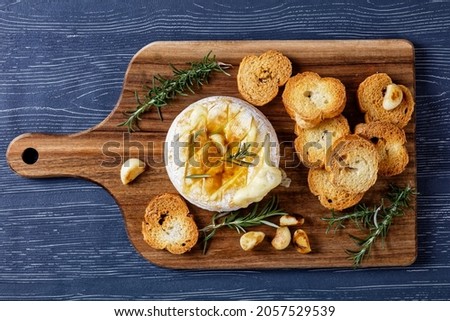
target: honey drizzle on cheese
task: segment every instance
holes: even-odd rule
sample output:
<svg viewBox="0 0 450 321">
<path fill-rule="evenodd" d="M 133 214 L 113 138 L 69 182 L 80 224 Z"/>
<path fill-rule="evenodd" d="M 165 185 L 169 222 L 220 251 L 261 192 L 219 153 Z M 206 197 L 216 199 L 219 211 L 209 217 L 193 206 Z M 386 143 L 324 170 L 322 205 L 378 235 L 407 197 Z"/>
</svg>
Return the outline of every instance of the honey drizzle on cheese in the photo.
<svg viewBox="0 0 450 321">
<path fill-rule="evenodd" d="M 191 123 L 195 122 L 189 134 L 191 146 L 190 158 L 185 167 L 185 177 L 193 175 L 206 174 L 212 176 L 193 179 L 189 178 L 185 178 L 183 188 L 186 193 L 193 189 L 201 189 L 201 195 L 209 195 L 209 199 L 213 200 L 217 200 L 222 198 L 223 193 L 232 188 L 237 190 L 247 185 L 248 168 L 223 160 L 227 153 L 235 153 L 241 143 L 248 142 L 255 142 L 258 130 L 257 131 L 256 123 L 251 115 L 247 114 L 241 114 L 242 110 L 234 112 L 226 104 L 226 110 L 219 110 L 209 109 L 214 113 L 210 113 L 207 108 L 201 108 L 204 106 L 194 109 L 190 117 Z M 249 148 L 253 154 L 258 154 L 262 146 L 253 146 Z M 251 156 L 243 159 L 248 162 L 252 162 Z"/>
<path fill-rule="evenodd" d="M 211 211 L 230 211 L 245 207 L 254 202 L 259 202 L 274 188 L 280 184 L 282 175 L 279 167 L 279 148 L 276 134 L 270 123 L 258 109 L 239 99 L 233 97 L 215 96 L 202 99 L 190 105 L 176 117 L 168 131 L 166 141 L 165 159 L 167 160 L 166 168 L 170 179 L 180 194 L 193 204 Z M 209 162 L 219 161 L 214 164 L 205 164 L 203 158 L 209 158 Z"/>
</svg>

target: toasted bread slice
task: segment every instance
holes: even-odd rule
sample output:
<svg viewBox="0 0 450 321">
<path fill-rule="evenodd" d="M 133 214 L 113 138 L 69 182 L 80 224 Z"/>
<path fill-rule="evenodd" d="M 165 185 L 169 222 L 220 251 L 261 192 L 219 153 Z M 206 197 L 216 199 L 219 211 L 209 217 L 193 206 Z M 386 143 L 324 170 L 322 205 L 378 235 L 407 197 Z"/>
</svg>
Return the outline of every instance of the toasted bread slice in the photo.
<svg viewBox="0 0 450 321">
<path fill-rule="evenodd" d="M 349 193 L 341 188 L 335 186 L 331 181 L 331 173 L 323 169 L 315 168 L 310 168 L 308 175 L 308 184 L 311 192 L 317 196 L 322 206 L 332 210 L 340 211 L 355 205 L 361 200 L 365 193 Z"/>
<path fill-rule="evenodd" d="M 347 120 L 344 116 L 340 115 L 339 116 L 325 120 L 315 127 L 310 129 L 305 129 L 297 125 L 296 124 L 295 131 L 297 137 L 295 140 L 295 148 L 301 161 L 306 167 L 313 168 L 324 168 L 331 155 L 331 148 L 336 140 L 350 133 L 350 129 Z"/>
<path fill-rule="evenodd" d="M 369 141 L 357 135 L 348 135 L 337 140 L 333 146 L 329 169 L 331 172 L 331 180 L 335 186 L 339 187 L 349 193 L 362 193 L 368 190 L 376 182 L 378 170 L 378 153 L 373 144 Z"/>
<path fill-rule="evenodd" d="M 189 214 L 189 210 L 185 202 L 179 195 L 166 193 L 153 198 L 148 204 L 142 225 L 142 233 L 145 241 L 152 247 L 156 249 L 165 249 L 174 254 L 182 254 L 190 250 L 197 243 L 198 237 L 198 229 L 193 217 Z"/>
<path fill-rule="evenodd" d="M 355 133 L 371 141 L 375 146 L 379 155 L 379 164 L 378 173 L 383 176 L 391 176 L 399 174 L 404 171 L 405 168 L 409 161 L 407 149 L 405 145 L 406 141 L 405 132 L 393 124 L 388 122 L 371 122 L 364 124 L 358 124 L 355 129 Z"/>
<path fill-rule="evenodd" d="M 274 50 L 270 50 L 259 56 L 252 55 L 244 57 L 240 64 L 237 77 L 238 90 L 244 99 L 256 106 L 262 106 L 268 103 L 275 98 L 278 93 L 280 86 L 284 85 L 292 73 L 292 66 L 290 60 L 280 52 Z"/>
<path fill-rule="evenodd" d="M 383 108 L 383 102 L 384 96 L 387 86 L 393 83 L 391 78 L 385 73 L 377 73 L 366 78 L 359 86 L 357 92 L 357 97 L 360 110 L 365 113 L 365 122 L 380 121 L 386 121 L 394 124 L 401 128 L 405 127 L 411 118 L 414 110 L 415 103 L 414 98 L 410 90 L 406 87 L 402 85 L 399 85 L 403 93 L 403 98 L 400 104 L 395 108 L 391 110 L 387 110 Z"/>
<path fill-rule="evenodd" d="M 329 77 L 321 78 L 317 73 L 311 72 L 303 72 L 291 77 L 287 82 L 282 97 L 284 105 L 288 113 L 297 123 L 300 127 L 309 128 L 320 123 L 323 119 L 336 117 L 343 111 L 346 101 L 346 94 L 345 87 L 339 79 Z"/>
<path fill-rule="evenodd" d="M 313 128 L 318 125 L 321 121 L 321 119 L 307 120 L 303 119 L 300 115 L 295 112 L 295 110 L 288 108 L 290 107 L 285 106 L 285 108 L 290 117 L 294 120 L 295 120 L 297 126 L 305 129 L 309 129 Z"/>
</svg>

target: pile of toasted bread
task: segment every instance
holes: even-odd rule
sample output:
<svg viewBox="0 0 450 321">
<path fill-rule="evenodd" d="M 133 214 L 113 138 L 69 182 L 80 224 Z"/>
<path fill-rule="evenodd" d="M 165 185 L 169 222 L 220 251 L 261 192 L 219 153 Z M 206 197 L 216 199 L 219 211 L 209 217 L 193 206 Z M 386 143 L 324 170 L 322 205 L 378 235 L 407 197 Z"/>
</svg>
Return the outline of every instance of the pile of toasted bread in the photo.
<svg viewBox="0 0 450 321">
<path fill-rule="evenodd" d="M 378 176 L 393 176 L 403 172 L 409 160 L 406 145 L 406 137 L 403 129 L 411 119 L 415 104 L 413 96 L 407 87 L 395 84 L 387 74 L 379 73 L 369 76 L 358 86 L 357 97 L 359 108 L 365 115 L 365 123 L 358 124 L 352 134 L 346 118 L 342 114 L 347 102 L 347 93 L 344 84 L 338 79 L 330 77 L 322 77 L 316 73 L 308 71 L 297 74 L 291 77 L 292 67 L 289 59 L 278 52 L 272 50 L 259 56 L 249 56 L 244 58 L 240 66 L 238 76 L 238 88 L 242 96 L 248 101 L 261 106 L 271 101 L 278 91 L 279 87 L 285 84 L 282 99 L 286 111 L 295 122 L 295 148 L 299 158 L 305 166 L 309 168 L 308 181 L 311 192 L 318 197 L 321 204 L 329 209 L 342 210 L 357 204 L 369 188 L 375 184 Z"/>
</svg>

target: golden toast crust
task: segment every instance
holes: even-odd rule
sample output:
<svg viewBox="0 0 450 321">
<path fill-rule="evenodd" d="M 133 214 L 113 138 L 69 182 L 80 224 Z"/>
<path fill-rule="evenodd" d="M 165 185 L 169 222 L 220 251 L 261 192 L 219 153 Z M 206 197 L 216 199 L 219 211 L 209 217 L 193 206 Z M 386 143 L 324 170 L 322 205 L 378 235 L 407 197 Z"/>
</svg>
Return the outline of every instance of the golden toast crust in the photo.
<svg viewBox="0 0 450 321">
<path fill-rule="evenodd" d="M 244 57 L 240 64 L 237 77 L 238 90 L 244 99 L 256 106 L 262 106 L 268 103 L 275 98 L 278 93 L 280 86 L 283 86 L 292 74 L 292 66 L 290 60 L 281 53 L 275 50 L 270 50 L 259 56 L 252 55 Z"/>
<path fill-rule="evenodd" d="M 198 231 L 197 226 L 184 200 L 179 195 L 166 193 L 157 196 L 151 200 L 147 207 L 142 225 L 142 232 L 144 239 L 152 248 L 159 249 L 165 249 L 174 254 L 182 254 L 190 250 L 197 243 L 198 237 Z"/>
<path fill-rule="evenodd" d="M 402 173 L 409 161 L 408 153 L 405 145 L 406 141 L 406 136 L 404 131 L 393 124 L 388 122 L 372 122 L 364 124 L 358 124 L 355 129 L 355 133 L 371 141 L 375 146 L 379 155 L 379 174 L 383 176 L 393 176 Z"/>
<path fill-rule="evenodd" d="M 384 93 L 387 86 L 393 83 L 391 78 L 385 73 L 377 73 L 366 78 L 359 86 L 357 92 L 357 97 L 360 110 L 365 114 L 365 122 L 382 121 L 386 121 L 392 123 L 401 128 L 405 127 L 411 118 L 415 107 L 414 97 L 408 88 L 402 85 L 399 85 L 403 93 L 403 99 L 399 106 L 391 110 L 387 110 L 383 108 L 383 103 Z"/>
<path fill-rule="evenodd" d="M 305 128 L 310 128 L 319 124 L 322 120 L 338 116 L 344 109 L 346 102 L 346 92 L 345 87 L 340 80 L 330 77 L 322 77 L 314 72 L 303 72 L 291 77 L 287 82 L 282 97 L 284 106 L 290 117 L 294 119 L 299 126 Z"/>
</svg>

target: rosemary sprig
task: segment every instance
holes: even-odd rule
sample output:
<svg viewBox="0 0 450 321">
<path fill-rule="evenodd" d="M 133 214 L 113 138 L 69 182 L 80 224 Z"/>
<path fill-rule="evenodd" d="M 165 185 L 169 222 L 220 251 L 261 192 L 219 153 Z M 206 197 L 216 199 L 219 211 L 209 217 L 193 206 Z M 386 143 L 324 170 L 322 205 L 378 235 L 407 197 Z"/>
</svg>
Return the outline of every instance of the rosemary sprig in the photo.
<svg viewBox="0 0 450 321">
<path fill-rule="evenodd" d="M 230 76 L 225 70 L 231 67 L 231 65 L 216 61 L 215 56 L 211 56 L 211 51 L 202 60 L 195 62 L 190 62 L 190 69 L 179 69 L 172 65 L 173 77 L 169 78 L 159 75 L 153 77 L 152 86 L 145 95 L 143 101 L 140 100 L 139 95 L 135 92 L 137 104 L 136 110 L 127 112 L 128 119 L 118 126 L 127 126 L 130 132 L 138 130 L 138 122 L 144 113 L 148 111 L 152 108 L 156 109 L 160 119 L 162 120 L 161 108 L 165 107 L 169 101 L 179 95 L 186 96 L 187 92 L 194 93 L 193 87 L 199 87 L 208 82 L 209 75 L 213 72 L 220 72 Z"/>
<path fill-rule="evenodd" d="M 212 176 L 209 174 L 193 174 L 185 176 L 185 178 L 192 179 L 206 178 L 210 178 Z"/>
<path fill-rule="evenodd" d="M 254 157 L 257 155 L 256 154 L 249 151 L 250 147 L 254 144 L 250 142 L 243 142 L 245 143 L 240 143 L 239 146 L 238 150 L 233 154 L 234 153 L 228 152 L 225 156 L 225 161 L 231 163 L 241 166 L 247 167 L 256 165 L 252 162 L 245 161 L 245 158 L 250 157 Z"/>
<path fill-rule="evenodd" d="M 260 203 L 255 203 L 247 214 L 243 215 L 241 210 L 213 214 L 211 224 L 199 230 L 204 234 L 203 243 L 204 244 L 203 251 L 204 255 L 206 253 L 208 241 L 213 238 L 217 230 L 223 227 L 228 227 L 234 229 L 239 233 L 242 232 L 246 232 L 245 228 L 261 225 L 262 224 L 277 228 L 277 225 L 267 220 L 269 218 L 275 216 L 280 216 L 288 214 L 278 207 L 278 198 L 274 196 L 264 204 L 260 210 Z"/>
<path fill-rule="evenodd" d="M 328 226 L 326 232 L 329 233 L 331 229 L 335 232 L 340 229 L 344 229 L 345 227 L 344 222 L 351 220 L 355 225 L 361 229 L 368 227 L 369 221 L 372 219 L 374 212 L 364 204 L 358 204 L 352 213 L 348 213 L 338 214 L 333 210 L 331 213 L 331 217 L 322 218 L 322 220 L 328 222 Z M 376 208 L 379 209 L 380 207 Z"/>
<path fill-rule="evenodd" d="M 363 261 L 369 254 L 372 247 L 379 237 L 384 242 L 388 234 L 389 229 L 395 217 L 403 216 L 406 210 L 411 208 L 410 201 L 412 195 L 416 194 L 415 190 L 409 186 L 402 188 L 391 185 L 386 197 L 381 199 L 380 205 L 370 208 L 364 204 L 356 206 L 354 212 L 341 215 L 332 212 L 331 217 L 323 218 L 328 224 L 327 232 L 331 229 L 337 230 L 345 227 L 344 223 L 349 220 L 353 221 L 359 228 L 368 230 L 368 234 L 362 238 L 349 234 L 359 248 L 356 250 L 347 249 L 346 252 L 355 267 L 360 266 Z"/>
</svg>

